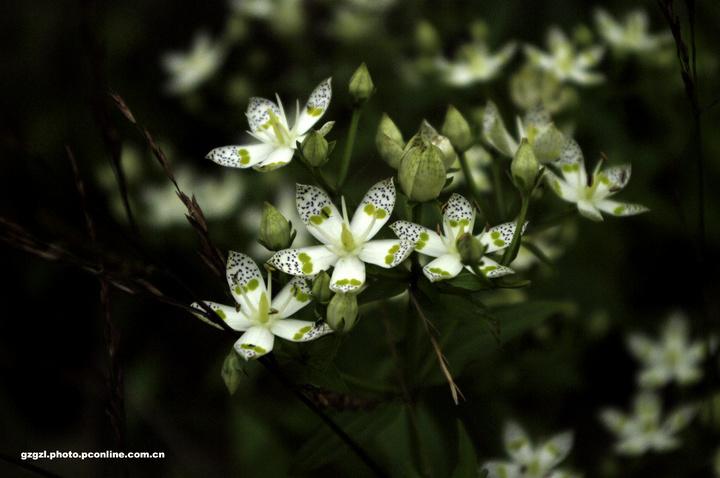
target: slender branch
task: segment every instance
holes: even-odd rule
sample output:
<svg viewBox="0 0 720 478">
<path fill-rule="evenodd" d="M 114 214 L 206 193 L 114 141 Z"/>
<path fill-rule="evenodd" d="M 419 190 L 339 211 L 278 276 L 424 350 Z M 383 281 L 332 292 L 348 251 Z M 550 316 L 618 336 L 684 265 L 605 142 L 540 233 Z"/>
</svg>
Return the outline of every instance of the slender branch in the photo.
<svg viewBox="0 0 720 478">
<path fill-rule="evenodd" d="M 353 108 L 353 114 L 351 120 L 345 152 L 341 168 L 336 187 L 338 190 L 342 190 L 349 168 L 349 165 L 351 158 L 358 126 L 361 109 L 358 107 Z"/>
</svg>

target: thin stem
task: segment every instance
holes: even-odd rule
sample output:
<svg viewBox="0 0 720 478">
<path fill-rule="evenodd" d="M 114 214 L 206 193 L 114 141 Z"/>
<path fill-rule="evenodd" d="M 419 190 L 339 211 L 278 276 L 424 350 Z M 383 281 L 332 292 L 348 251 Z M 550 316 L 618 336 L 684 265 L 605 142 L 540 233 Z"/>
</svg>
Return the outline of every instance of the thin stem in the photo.
<svg viewBox="0 0 720 478">
<path fill-rule="evenodd" d="M 336 187 L 339 190 L 341 190 L 345 181 L 349 168 L 350 161 L 357 131 L 361 109 L 357 107 L 353 109 L 353 113 L 348 134 L 348 138 L 345 153 L 341 167 L 340 175 L 339 175 Z"/>
<path fill-rule="evenodd" d="M 330 183 L 325 176 L 321 168 L 317 167 L 312 167 L 311 171 L 313 175 L 323 189 L 327 192 L 333 197 L 337 195 L 337 189 L 333 186 Z"/>
<path fill-rule="evenodd" d="M 489 205 L 481 193 L 476 185 L 467 161 L 466 153 L 460 153 L 458 157 L 462 169 L 463 175 L 473 197 L 480 207 L 483 215 L 487 221 L 494 223 L 494 215 L 490 209 Z"/>
<path fill-rule="evenodd" d="M 514 260 L 518 253 L 525 220 L 530 203 L 531 193 L 522 193 L 522 202 L 521 211 L 516 223 L 516 228 L 510 245 L 503 255 L 501 262 L 502 265 L 507 266 Z"/>
</svg>

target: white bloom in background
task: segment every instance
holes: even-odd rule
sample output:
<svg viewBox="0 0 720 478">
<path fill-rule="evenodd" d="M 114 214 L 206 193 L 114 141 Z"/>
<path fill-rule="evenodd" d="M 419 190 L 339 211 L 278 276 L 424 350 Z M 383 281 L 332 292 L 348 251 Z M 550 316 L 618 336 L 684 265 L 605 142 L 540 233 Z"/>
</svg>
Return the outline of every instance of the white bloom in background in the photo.
<svg viewBox="0 0 720 478">
<path fill-rule="evenodd" d="M 316 87 L 302 111 L 297 103 L 295 120 L 291 129 L 278 95 L 277 104 L 264 98 L 251 98 L 246 114 L 251 130 L 247 132 L 260 142 L 255 144 L 222 147 L 214 149 L 205 157 L 223 166 L 242 168 L 252 167 L 259 171 L 269 171 L 283 166 L 291 161 L 298 142 L 302 142 L 305 136 L 311 128 L 324 114 L 331 100 L 331 80 L 329 77 Z M 317 131 L 324 136 L 329 132 L 335 122 L 328 122 Z"/>
<path fill-rule="evenodd" d="M 693 405 L 684 406 L 676 409 L 668 415 L 666 419 L 662 420 L 662 404 L 659 396 L 655 393 L 648 391 L 644 391 L 635 396 L 633 415 L 627 415 L 615 409 L 605 409 L 600 412 L 600 420 L 610 431 L 616 435 L 618 440 L 615 446 L 616 454 L 639 456 L 648 451 L 663 452 L 678 448 L 682 442 L 674 435 L 687 426 L 693 418 L 697 411 L 697 407 Z"/>
<path fill-rule="evenodd" d="M 163 54 L 161 61 L 164 68 L 170 76 L 166 87 L 168 92 L 179 95 L 190 93 L 207 81 L 218 71 L 226 57 L 226 45 L 221 41 L 215 41 L 205 32 L 200 32 L 195 35 L 190 51 L 186 52 L 175 51 Z"/>
<path fill-rule="evenodd" d="M 227 280 L 237 305 L 228 306 L 211 302 L 203 302 L 233 329 L 246 332 L 237 340 L 234 346 L 237 353 L 247 360 L 255 359 L 272 351 L 275 336 L 295 342 L 306 342 L 330 333 L 332 329 L 325 323 L 311 322 L 289 318 L 293 314 L 311 302 L 311 290 L 302 278 L 293 278 L 273 299 L 271 290 L 272 280 L 269 276 L 266 286 L 256 264 L 246 255 L 231 251 L 227 261 Z M 193 303 L 191 307 L 201 310 L 205 310 L 197 303 Z M 205 317 L 198 314 L 201 319 L 217 327 Z"/>
<path fill-rule="evenodd" d="M 671 315 L 663 326 L 660 340 L 656 342 L 645 335 L 637 333 L 630 334 L 627 341 L 629 348 L 633 354 L 642 364 L 642 368 L 637 377 L 641 387 L 662 387 L 675 379 L 680 385 L 688 385 L 698 381 L 703 377 L 702 362 L 707 353 L 707 342 L 702 340 L 691 342 L 687 317 L 683 313 L 677 312 Z"/>
<path fill-rule="evenodd" d="M 562 175 L 562 179 L 548 169 L 545 172 L 545 178 L 551 188 L 565 201 L 576 203 L 580 214 L 590 219 L 598 221 L 603 220 L 601 211 L 617 216 L 625 216 L 639 214 L 649 210 L 644 206 L 614 201 L 607 198 L 624 188 L 630 178 L 631 166 L 627 165 L 617 166 L 601 172 L 602 160 L 598 162 L 592 174 L 586 172 L 582 151 L 574 140 L 568 140 L 559 158 L 551 164 L 560 168 Z"/>
<path fill-rule="evenodd" d="M 527 63 L 510 77 L 510 95 L 513 102 L 518 108 L 528 111 L 541 103 L 551 115 L 577 104 L 579 99 L 576 87 L 558 80 L 554 75 L 531 64 Z"/>
<path fill-rule="evenodd" d="M 491 53 L 485 42 L 475 41 L 461 46 L 457 53 L 454 61 L 449 61 L 441 56 L 436 59 L 436 67 L 440 73 L 443 81 L 452 86 L 463 87 L 492 80 L 499 74 L 501 69 L 512 57 L 517 47 L 516 42 L 510 42 L 505 45 L 496 53 Z"/>
<path fill-rule="evenodd" d="M 403 239 L 371 240 L 389 219 L 394 207 L 396 195 L 392 177 L 376 184 L 368 191 L 358 207 L 351 221 L 347 213 L 344 197 L 342 197 L 342 216 L 325 191 L 317 187 L 297 184 L 296 189 L 297 210 L 309 233 L 322 243 L 322 245 L 279 251 L 267 262 L 286 273 L 298 276 L 310 276 L 334 266 L 330 287 L 335 292 L 355 292 L 366 282 L 365 262 L 385 268 L 391 268 L 399 264 L 409 255 L 413 247 L 412 243 Z"/>
<path fill-rule="evenodd" d="M 285 37 L 290 37 L 301 33 L 306 23 L 303 6 L 301 0 L 230 0 L 229 5 L 233 12 L 239 16 L 256 20 L 261 20 L 267 22 L 274 32 Z"/>
<path fill-rule="evenodd" d="M 668 31 L 657 34 L 649 34 L 649 18 L 647 12 L 641 9 L 634 10 L 626 15 L 623 22 L 619 22 L 614 18 L 603 8 L 598 8 L 594 15 L 598 31 L 603 40 L 609 45 L 614 53 L 619 56 L 624 56 L 628 54 L 649 55 L 656 54 L 672 43 L 672 35 Z"/>
<path fill-rule="evenodd" d="M 390 226 L 398 237 L 414 243 L 417 252 L 436 258 L 423 267 L 423 272 L 430 281 L 449 279 L 455 277 L 465 268 L 473 272 L 470 266 L 463 265 L 457 246 L 458 239 L 466 234 L 472 234 L 476 213 L 469 201 L 459 194 L 453 194 L 444 208 L 443 222 L 444 236 L 430 229 L 407 221 L 397 221 Z M 490 253 L 507 248 L 511 243 L 516 227 L 516 223 L 509 222 L 485 230 L 473 237 L 486 247 L 485 254 Z M 481 272 L 488 278 L 495 278 L 514 273 L 509 267 L 501 265 L 484 254 L 478 266 Z"/>
<path fill-rule="evenodd" d="M 605 80 L 603 75 L 589 70 L 597 65 L 603 57 L 605 49 L 602 45 L 593 45 L 577 52 L 575 46 L 558 27 L 552 27 L 548 33 L 547 45 L 550 53 L 547 53 L 532 45 L 525 45 L 524 50 L 527 58 L 531 64 L 551 73 L 559 80 L 565 82 L 571 82 L 583 85 L 595 85 Z"/>
<path fill-rule="evenodd" d="M 578 476 L 568 472 L 554 468 L 568 456 L 573 445 L 573 433 L 569 431 L 554 436 L 535 447 L 519 424 L 511 421 L 506 423 L 503 436 L 505 448 L 511 461 L 499 461 L 495 460 L 484 462 L 480 469 L 488 469 L 488 478 L 570 478 Z"/>
</svg>

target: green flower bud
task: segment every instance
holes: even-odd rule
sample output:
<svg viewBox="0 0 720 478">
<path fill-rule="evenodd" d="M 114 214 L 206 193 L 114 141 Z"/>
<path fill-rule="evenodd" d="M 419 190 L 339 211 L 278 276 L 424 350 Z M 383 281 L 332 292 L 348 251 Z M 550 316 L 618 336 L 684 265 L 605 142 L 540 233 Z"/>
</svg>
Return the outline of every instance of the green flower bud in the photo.
<svg viewBox="0 0 720 478">
<path fill-rule="evenodd" d="M 375 88 L 366 65 L 364 61 L 359 68 L 355 72 L 351 78 L 349 84 L 349 91 L 355 106 L 361 106 L 371 98 L 375 92 Z"/>
<path fill-rule="evenodd" d="M 451 104 L 448 108 L 442 130 L 443 135 L 448 137 L 453 146 L 459 151 L 464 152 L 468 150 L 472 145 L 474 141 L 473 135 L 469 124 L 458 110 Z"/>
<path fill-rule="evenodd" d="M 433 25 L 428 20 L 422 20 L 417 23 L 415 30 L 415 42 L 421 54 L 433 56 L 440 54 L 442 49 L 442 43 L 439 34 Z"/>
<path fill-rule="evenodd" d="M 330 301 L 332 293 L 329 287 L 331 279 L 328 273 L 323 270 L 313 279 L 312 290 L 312 294 L 314 299 L 319 303 L 325 305 Z"/>
<path fill-rule="evenodd" d="M 463 265 L 477 266 L 485 253 L 485 248 L 480 241 L 475 238 L 472 234 L 466 232 L 457 239 L 456 245 L 458 252 L 460 255 L 460 259 Z"/>
<path fill-rule="evenodd" d="M 535 135 L 534 140 L 531 140 L 536 159 L 541 163 L 549 163 L 555 160 L 559 157 L 566 142 L 566 138 L 556 127 L 553 122 L 551 123 L 541 131 Z"/>
<path fill-rule="evenodd" d="M 534 189 L 536 180 L 539 172 L 539 165 L 537 161 L 532 147 L 526 138 L 523 138 L 520 145 L 511 162 L 511 174 L 516 187 L 523 193 L 528 193 Z"/>
<path fill-rule="evenodd" d="M 336 293 L 329 302 L 327 310 L 327 323 L 334 331 L 340 334 L 349 332 L 353 328 L 359 312 L 356 293 Z"/>
<path fill-rule="evenodd" d="M 407 145 L 399 167 L 399 180 L 402 190 L 410 200 L 418 202 L 428 201 L 437 198 L 446 181 L 446 174 L 443 162 L 444 156 L 441 150 L 430 142 L 422 133 L 418 133 Z"/>
<path fill-rule="evenodd" d="M 425 119 L 421 124 L 420 131 L 430 142 L 439 148 L 443 155 L 443 164 L 446 170 L 452 166 L 456 159 L 457 155 L 450 141 L 446 136 L 440 135 L 438 133 Z"/>
<path fill-rule="evenodd" d="M 290 223 L 284 217 L 276 208 L 267 202 L 264 205 L 260 228 L 261 244 L 269 250 L 273 251 L 277 251 L 289 248 L 295 235 L 291 235 Z"/>
<path fill-rule="evenodd" d="M 300 149 L 302 156 L 310 166 L 317 167 L 323 166 L 328 160 L 328 142 L 320 133 L 313 129 L 306 135 L 306 136 L 301 144 Z"/>
<path fill-rule="evenodd" d="M 398 169 L 403 153 L 403 149 L 405 145 L 401 132 L 387 114 L 384 113 L 379 124 L 375 140 L 378 151 L 382 159 L 388 163 L 392 167 Z"/>
</svg>

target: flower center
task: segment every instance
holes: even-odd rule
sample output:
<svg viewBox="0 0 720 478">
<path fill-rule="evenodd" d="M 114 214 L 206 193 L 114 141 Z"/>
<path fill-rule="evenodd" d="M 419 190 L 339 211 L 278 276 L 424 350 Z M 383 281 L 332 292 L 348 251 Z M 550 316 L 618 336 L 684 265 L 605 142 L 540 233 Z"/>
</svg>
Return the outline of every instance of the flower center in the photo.
<svg viewBox="0 0 720 478">
<path fill-rule="evenodd" d="M 287 128 L 277 116 L 268 108 L 268 112 L 270 119 L 267 123 L 272 129 L 276 139 L 280 145 L 291 143 L 290 138 L 290 134 Z"/>
<path fill-rule="evenodd" d="M 353 236 L 352 232 L 348 228 L 345 222 L 342 223 L 341 241 L 344 251 L 351 252 L 355 250 L 356 246 Z"/>
</svg>

